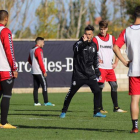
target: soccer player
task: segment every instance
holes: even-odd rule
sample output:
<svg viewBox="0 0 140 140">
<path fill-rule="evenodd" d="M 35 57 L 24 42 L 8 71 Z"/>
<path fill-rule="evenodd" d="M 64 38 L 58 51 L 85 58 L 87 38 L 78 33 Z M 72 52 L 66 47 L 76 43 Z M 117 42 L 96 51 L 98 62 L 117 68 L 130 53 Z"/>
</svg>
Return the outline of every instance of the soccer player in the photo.
<svg viewBox="0 0 140 140">
<path fill-rule="evenodd" d="M 0 10 L 0 79 L 1 93 L 2 97 L 1 104 L 1 121 L 0 128 L 17 128 L 8 123 L 7 119 L 10 103 L 10 99 L 12 95 L 12 90 L 14 83 L 14 78 L 17 78 L 18 74 L 17 69 L 15 62 L 14 50 L 12 38 L 12 34 L 10 30 L 7 28 L 6 27 L 8 20 L 8 12 L 4 10 Z"/>
<path fill-rule="evenodd" d="M 85 34 L 80 39 L 80 40 L 75 43 L 73 47 L 74 54 L 73 61 L 74 61 L 73 66 L 74 67 L 73 71 L 71 87 L 65 98 L 65 99 L 61 115 L 60 114 L 60 118 L 65 118 L 66 113 L 68 109 L 70 102 L 72 98 L 78 90 L 81 87 L 85 84 L 89 86 L 94 94 L 94 117 L 106 117 L 106 115 L 101 114 L 100 111 L 100 90 L 97 81 L 96 77 L 98 77 L 99 79 L 100 73 L 100 72 L 98 68 L 97 52 L 97 48 L 95 43 L 92 41 L 93 37 L 94 26 L 88 25 L 85 29 Z"/>
<path fill-rule="evenodd" d="M 117 87 L 118 87 L 114 70 L 116 67 L 118 63 L 118 59 L 116 56 L 115 61 L 114 65 L 113 63 L 113 59 L 114 55 L 113 49 L 113 45 L 115 42 L 115 37 L 107 33 L 108 29 L 108 22 L 104 20 L 102 21 L 100 21 L 99 26 L 100 33 L 96 36 L 93 38 L 93 42 L 95 42 L 97 46 L 98 53 L 99 65 L 99 69 L 101 73 L 101 76 L 99 81 L 98 82 L 100 88 L 100 92 L 101 96 L 100 103 L 101 110 L 99 111 L 102 113 L 109 113 L 103 109 L 102 100 L 102 91 L 104 86 L 104 82 L 106 81 L 110 84 L 111 88 L 111 96 L 113 103 L 114 107 L 113 111 L 116 112 L 126 112 L 118 107 L 117 94 Z"/>
<path fill-rule="evenodd" d="M 42 49 L 44 45 L 44 38 L 40 37 L 37 37 L 35 41 L 36 45 L 30 50 L 28 61 L 30 63 L 31 67 L 31 72 L 33 76 L 33 80 L 34 88 L 33 92 L 34 100 L 34 106 L 41 106 L 41 103 L 38 102 L 38 90 L 41 84 L 42 88 L 42 92 L 44 100 L 44 105 L 47 106 L 55 106 L 55 104 L 53 104 L 50 102 L 48 102 L 47 87 L 47 81 L 46 79 L 47 75 L 44 63 L 43 53 L 43 49 Z"/>
<path fill-rule="evenodd" d="M 115 52 L 117 56 L 125 66 L 129 67 L 128 75 L 129 77 L 129 95 L 131 95 L 131 103 L 130 108 L 131 112 L 131 116 L 133 127 L 131 131 L 131 133 L 137 133 L 138 131 L 138 123 L 139 109 L 140 91 L 140 6 L 138 6 L 135 8 L 134 15 L 135 20 L 134 24 L 128 27 L 122 31 L 119 37 L 114 46 L 114 52 Z M 126 59 L 124 58 L 119 50 L 125 43 L 126 45 L 126 50 L 127 56 L 130 61 L 126 61 Z"/>
</svg>

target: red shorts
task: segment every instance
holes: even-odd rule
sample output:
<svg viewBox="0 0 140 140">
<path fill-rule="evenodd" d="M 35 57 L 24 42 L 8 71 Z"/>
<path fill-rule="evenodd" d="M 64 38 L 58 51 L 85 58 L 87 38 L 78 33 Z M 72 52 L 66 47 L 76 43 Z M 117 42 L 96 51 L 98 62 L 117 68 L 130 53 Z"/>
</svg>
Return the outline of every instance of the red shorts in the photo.
<svg viewBox="0 0 140 140">
<path fill-rule="evenodd" d="M 129 77 L 129 95 L 140 95 L 140 77 Z"/>
<path fill-rule="evenodd" d="M 101 73 L 101 79 L 97 82 L 104 83 L 105 81 L 109 82 L 107 81 L 116 81 L 116 76 L 114 70 L 115 69 L 103 69 L 99 68 L 99 69 Z"/>
<path fill-rule="evenodd" d="M 8 71 L 0 71 L 0 82 L 11 78 L 13 77 L 12 72 Z"/>
</svg>

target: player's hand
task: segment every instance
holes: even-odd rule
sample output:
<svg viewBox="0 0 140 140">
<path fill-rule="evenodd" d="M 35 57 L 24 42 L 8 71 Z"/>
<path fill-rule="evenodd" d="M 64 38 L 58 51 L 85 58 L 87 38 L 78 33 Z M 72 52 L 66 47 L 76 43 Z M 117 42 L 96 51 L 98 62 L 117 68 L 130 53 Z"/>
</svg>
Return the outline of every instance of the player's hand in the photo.
<svg viewBox="0 0 140 140">
<path fill-rule="evenodd" d="M 16 78 L 18 77 L 18 72 L 17 71 L 13 71 L 13 77 Z"/>
<path fill-rule="evenodd" d="M 115 62 L 112 66 L 113 70 L 114 69 L 118 66 L 117 65 Z"/>
<path fill-rule="evenodd" d="M 102 78 L 102 76 L 99 76 L 99 80 L 103 79 Z"/>
<path fill-rule="evenodd" d="M 101 80 L 103 78 L 100 76 L 98 77 L 96 77 L 97 82 Z"/>
<path fill-rule="evenodd" d="M 99 59 L 99 63 L 103 63 L 103 60 Z"/>
<path fill-rule="evenodd" d="M 129 67 L 129 66 L 132 61 L 128 61 L 127 67 Z"/>
<path fill-rule="evenodd" d="M 47 77 L 47 73 L 44 73 L 44 77 Z"/>
<path fill-rule="evenodd" d="M 82 38 L 84 42 L 87 41 L 88 41 L 88 39 L 85 33 Z"/>
<path fill-rule="evenodd" d="M 129 67 L 129 66 L 132 61 L 127 61 L 122 63 L 127 67 Z"/>
</svg>

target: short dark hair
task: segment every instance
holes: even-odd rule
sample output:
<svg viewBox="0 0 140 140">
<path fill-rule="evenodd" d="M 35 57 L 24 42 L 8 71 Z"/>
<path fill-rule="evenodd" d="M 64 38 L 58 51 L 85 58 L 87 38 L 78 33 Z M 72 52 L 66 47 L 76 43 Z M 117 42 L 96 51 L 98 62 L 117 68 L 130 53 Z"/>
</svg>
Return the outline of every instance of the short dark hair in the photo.
<svg viewBox="0 0 140 140">
<path fill-rule="evenodd" d="M 8 18 L 8 12 L 5 10 L 0 10 L 0 21 L 3 21 L 7 16 Z"/>
<path fill-rule="evenodd" d="M 45 39 L 41 37 L 37 37 L 35 40 L 36 44 L 39 40 L 43 40 Z"/>
<path fill-rule="evenodd" d="M 140 19 L 140 6 L 136 6 L 135 10 L 134 11 L 134 16 L 135 18 L 139 17 Z"/>
<path fill-rule="evenodd" d="M 99 27 L 102 28 L 107 28 L 108 26 L 108 22 L 109 21 L 103 20 L 99 22 Z"/>
<path fill-rule="evenodd" d="M 90 30 L 94 31 L 94 27 L 91 25 L 89 25 L 85 27 L 85 31 Z"/>
</svg>

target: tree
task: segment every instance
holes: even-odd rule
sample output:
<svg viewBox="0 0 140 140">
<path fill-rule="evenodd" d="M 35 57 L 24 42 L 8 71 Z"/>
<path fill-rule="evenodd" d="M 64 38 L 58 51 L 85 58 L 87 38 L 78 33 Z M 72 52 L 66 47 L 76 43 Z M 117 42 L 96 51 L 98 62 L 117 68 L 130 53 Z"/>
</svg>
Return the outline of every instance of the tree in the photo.
<svg viewBox="0 0 140 140">
<path fill-rule="evenodd" d="M 15 3 L 15 0 L 10 1 L 12 0 L 9 0 L 5 1 L 7 0 L 3 1 L 5 0 L 0 0 L 1 5 L 0 3 L 0 9 L 7 10 L 9 14 L 9 19 L 12 20 L 11 17 L 11 10 L 13 7 Z M 9 27 L 10 22 L 8 22 L 7 27 Z"/>
<path fill-rule="evenodd" d="M 117 16 L 116 16 L 120 10 L 119 11 L 120 7 L 120 1 L 116 0 L 112 0 L 113 6 L 114 7 L 113 14 L 113 18 L 112 19 L 109 23 L 109 28 L 108 33 L 109 33 L 115 36 L 115 37 L 119 37 L 118 36 L 122 30 L 122 28 L 120 22 L 120 18 Z"/>
<path fill-rule="evenodd" d="M 108 0 L 101 0 L 101 13 L 100 14 L 102 18 L 102 20 L 108 20 L 108 10 L 106 9 L 108 9 L 106 5 L 107 1 Z"/>
<path fill-rule="evenodd" d="M 85 26 L 87 15 L 87 6 L 89 5 L 85 5 L 85 1 L 81 0 L 74 0 L 76 1 L 71 0 L 66 2 L 65 0 L 57 0 L 56 3 L 57 3 L 57 7 L 59 7 L 58 12 L 56 18 L 57 16 L 57 22 L 58 20 L 57 27 L 57 38 L 78 38 L 82 35 L 83 35 L 84 30 L 83 30 Z M 66 5 L 68 5 L 68 8 L 66 8 Z M 71 18 L 68 18 L 69 17 Z"/>
<path fill-rule="evenodd" d="M 69 11 L 70 15 L 70 23 L 68 28 L 69 36 L 72 38 L 79 38 L 82 34 L 83 36 L 83 26 L 85 26 L 86 19 L 87 7 L 85 4 L 85 1 L 79 0 L 72 1 L 72 0 L 70 2 L 70 7 Z"/>
<path fill-rule="evenodd" d="M 25 28 L 26 19 L 27 21 L 29 7 L 30 7 L 33 1 L 34 0 L 30 0 L 26 1 L 23 1 L 23 4 L 25 4 L 25 8 L 22 16 L 19 17 L 23 20 L 21 20 L 22 22 L 21 23 L 21 27 L 20 32 L 18 38 L 23 38 L 23 33 L 26 33 L 24 32 L 28 29 L 31 30 L 28 28 L 27 27 L 25 31 L 24 26 Z M 30 25 L 33 20 L 31 20 L 30 24 L 27 25 L 30 26 Z M 26 38 L 25 34 L 24 37 Z"/>
<path fill-rule="evenodd" d="M 95 9 L 95 2 L 94 4 L 93 0 L 89 0 L 88 5 L 88 15 L 89 23 L 92 25 L 94 25 L 94 21 Z"/>
<path fill-rule="evenodd" d="M 134 12 L 136 6 L 140 6 L 140 0 L 127 0 L 126 3 L 126 12 L 129 16 L 129 21 L 127 22 L 134 23 L 135 18 L 134 20 L 133 16 Z"/>
<path fill-rule="evenodd" d="M 124 0 L 120 0 L 120 11 L 121 21 L 121 25 L 124 29 L 124 27 L 126 23 L 126 19 L 125 21 L 126 17 L 126 10 L 125 12 L 126 8 L 125 9 L 126 5 L 126 1 Z"/>
<path fill-rule="evenodd" d="M 127 18 L 128 16 L 126 14 L 126 4 L 124 0 L 118 0 L 120 1 L 116 0 L 111 0 L 111 1 L 113 4 L 113 9 L 114 7 L 113 12 L 113 17 L 111 21 L 109 21 L 109 28 L 108 33 L 112 34 L 113 35 L 117 38 L 122 30 L 126 27 L 128 22 L 127 23 Z"/>
<path fill-rule="evenodd" d="M 62 0 L 58 0 L 56 1 L 57 7 L 59 7 L 58 11 L 56 15 L 57 21 L 58 19 L 57 28 L 57 38 L 68 38 L 69 35 L 67 33 L 67 18 L 69 10 L 70 9 L 66 9 L 65 7 L 66 3 L 68 6 L 70 3 L 71 2 L 67 3 L 66 1 Z"/>
<path fill-rule="evenodd" d="M 35 36 L 31 33 L 31 29 L 28 27 L 26 27 L 24 31 L 22 33 L 22 37 L 21 38 L 25 39 L 26 38 L 30 39 L 34 37 Z M 20 34 L 21 30 L 17 30 L 15 34 L 15 38 L 18 38 Z"/>
<path fill-rule="evenodd" d="M 41 36 L 45 38 L 57 38 L 57 25 L 55 21 L 56 19 L 57 10 L 58 11 L 56 7 L 55 2 L 54 0 L 51 1 L 47 0 L 42 0 L 40 5 L 36 11 L 36 15 L 38 18 L 38 26 L 36 28 L 36 34 L 37 36 Z"/>
<path fill-rule="evenodd" d="M 87 11 L 87 7 L 85 7 L 85 1 L 80 0 L 79 7 L 80 5 L 80 12 L 79 10 L 78 20 L 77 29 L 76 38 L 79 38 L 80 30 L 80 29 L 84 30 L 81 28 L 81 24 L 85 22 L 85 12 Z M 82 22 L 83 19 L 84 22 Z"/>
<path fill-rule="evenodd" d="M 30 21 L 28 25 L 29 27 L 32 21 L 33 21 L 31 17 L 29 20 L 28 16 L 29 8 L 31 5 L 33 0 L 0 0 L 1 5 L 0 6 L 1 9 L 4 9 L 8 11 L 9 17 L 9 21 L 7 25 L 7 27 L 13 32 L 17 32 L 18 30 L 18 35 L 17 33 L 16 38 L 23 38 L 22 35 L 25 29 L 26 22 L 27 20 Z"/>
</svg>

